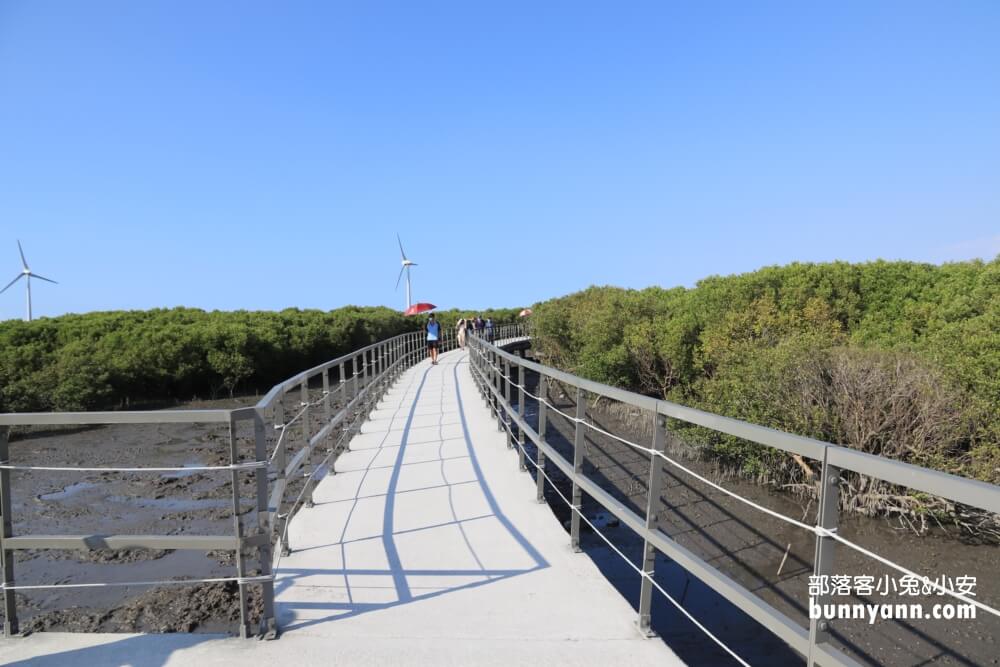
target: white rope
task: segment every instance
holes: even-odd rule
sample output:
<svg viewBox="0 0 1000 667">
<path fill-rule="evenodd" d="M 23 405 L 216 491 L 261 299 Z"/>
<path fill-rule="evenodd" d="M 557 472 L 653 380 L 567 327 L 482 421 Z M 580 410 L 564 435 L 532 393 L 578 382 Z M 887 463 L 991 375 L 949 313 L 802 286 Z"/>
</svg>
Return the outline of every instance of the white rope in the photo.
<svg viewBox="0 0 1000 667">
<path fill-rule="evenodd" d="M 102 467 L 65 467 L 0 464 L 0 469 L 11 470 L 38 471 L 67 472 L 187 472 L 229 470 L 247 470 L 265 468 L 270 464 L 266 461 L 254 461 L 250 462 L 216 466 L 157 467 L 138 467 L 124 468 Z"/>
<path fill-rule="evenodd" d="M 941 585 L 927 577 L 922 576 L 856 544 L 832 532 L 829 536 L 848 547 L 881 563 L 902 573 L 919 579 L 924 584 L 928 584 L 937 590 L 964 602 L 975 606 L 995 616 L 1000 617 L 1000 610 L 996 609 Z"/>
<path fill-rule="evenodd" d="M 311 403 L 305 403 L 299 400 L 299 405 L 302 409 L 289 421 L 279 424 L 274 424 L 274 428 L 277 430 L 282 430 L 293 424 L 311 407 L 318 405 L 326 400 L 326 396 L 330 393 L 327 391 L 323 391 L 323 397 Z"/>
<path fill-rule="evenodd" d="M 525 394 L 535 400 L 543 403 L 551 409 L 573 423 L 581 423 L 596 429 L 584 419 L 579 419 L 564 412 L 544 398 L 534 395 L 523 385 L 515 382 L 501 371 L 498 366 L 488 361 L 484 362 L 496 371 L 498 375 L 519 390 L 523 390 Z M 604 432 L 611 437 L 621 440 L 620 438 L 611 434 Z M 622 440 L 626 444 L 633 445 L 629 441 Z"/>
<path fill-rule="evenodd" d="M 290 420 L 282 424 L 275 424 L 274 428 L 281 431 L 273 453 L 269 460 L 269 464 L 273 464 L 280 450 L 281 445 L 288 430 L 287 426 L 290 426 L 300 419 L 305 412 L 311 407 L 313 407 L 325 401 L 327 392 L 324 392 L 324 397 L 314 402 L 308 404 L 300 402 L 301 410 Z"/>
<path fill-rule="evenodd" d="M 657 450 L 645 447 L 616 436 L 585 421 L 563 415 L 575 422 L 582 423 L 590 428 L 636 449 L 658 457 L 682 471 L 724 494 L 748 506 L 794 526 L 810 532 L 819 537 L 829 537 L 860 553 L 902 573 L 916 578 L 936 589 L 961 601 L 975 606 L 993 615 L 1000 617 L 1000 611 L 983 603 L 941 585 L 927 577 L 922 576 L 859 545 L 838 534 L 836 528 L 828 528 L 818 525 L 811 525 L 782 514 L 739 495 L 699 474 Z M 537 400 L 541 400 L 551 407 L 548 402 L 541 398 L 532 396 Z M 507 381 L 511 379 L 501 374 Z"/>
<path fill-rule="evenodd" d="M 654 587 L 686 617 L 721 648 L 744 667 L 751 667 L 747 662 L 726 645 L 714 634 L 695 618 L 676 600 L 661 587 L 650 574 L 637 566 L 594 525 L 584 514 L 581 508 L 574 505 L 559 489 L 553 481 L 537 463 L 528 456 L 522 444 L 517 443 L 524 456 L 547 481 L 560 498 L 618 555 L 636 572 L 643 578 L 648 580 Z M 514 436 L 510 429 L 506 429 L 513 439 Z"/>
<path fill-rule="evenodd" d="M 272 565 L 272 571 L 277 571 L 283 556 L 283 545 L 287 544 L 287 537 L 291 519 L 309 486 L 308 480 L 303 486 L 290 510 L 283 515 L 279 513 L 278 518 L 288 519 L 284 522 L 282 533 L 277 543 L 276 555 Z M 347 427 L 342 429 L 337 441 L 329 451 L 320 464 L 314 468 L 312 472 L 304 476 L 311 477 L 321 468 L 327 464 L 332 456 L 337 452 L 345 437 L 352 432 L 358 421 L 364 418 L 365 413 L 363 410 L 356 413 Z"/>
<path fill-rule="evenodd" d="M 747 505 L 788 523 L 819 535 L 821 531 L 827 531 L 820 526 L 813 526 L 786 516 L 780 513 L 753 502 L 731 491 L 695 472 L 657 450 L 637 444 L 608 432 L 586 421 L 563 414 L 574 422 L 581 423 L 591 429 L 614 439 L 632 448 L 652 456 L 657 456 L 686 473 L 717 490 Z M 543 401 L 548 405 L 552 407 L 546 400 L 536 396 L 535 399 Z"/>
<path fill-rule="evenodd" d="M 128 582 L 112 582 L 28 585 L 0 584 L 0 590 L 35 590 L 65 588 L 87 588 L 141 586 L 179 585 L 203 583 L 221 583 L 234 581 L 240 584 L 263 583 L 275 580 L 273 575 L 263 575 L 251 577 L 230 577 L 176 580 L 163 580 Z"/>
</svg>

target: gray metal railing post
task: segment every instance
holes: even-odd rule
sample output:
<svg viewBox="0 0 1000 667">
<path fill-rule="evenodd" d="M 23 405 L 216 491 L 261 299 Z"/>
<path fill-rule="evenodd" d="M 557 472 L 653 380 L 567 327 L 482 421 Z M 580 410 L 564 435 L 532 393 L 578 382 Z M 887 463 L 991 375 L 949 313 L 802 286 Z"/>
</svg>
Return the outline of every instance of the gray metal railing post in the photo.
<svg viewBox="0 0 1000 667">
<path fill-rule="evenodd" d="M 504 406 L 503 419 L 505 424 L 510 425 L 512 421 L 506 412 L 511 409 L 510 393 L 512 376 L 511 375 L 511 368 L 509 360 L 504 359 L 504 378 L 502 378 L 504 389 Z M 506 437 L 508 448 L 514 448 L 514 440 L 512 434 L 508 433 Z"/>
<path fill-rule="evenodd" d="M 525 395 L 525 370 L 523 366 L 518 366 L 518 414 L 522 420 L 526 420 Z M 522 471 L 527 471 L 526 456 L 525 451 L 526 437 L 524 429 L 518 426 L 518 451 L 519 469 Z"/>
<path fill-rule="evenodd" d="M 303 447 L 307 449 L 308 453 L 306 454 L 305 463 L 311 466 L 315 452 L 311 446 L 311 413 L 309 387 L 309 378 L 307 374 L 300 385 L 300 400 L 303 405 L 301 419 L 302 425 Z M 311 493 L 305 493 L 304 507 L 312 507 Z M 291 520 L 290 515 L 287 520 Z"/>
<path fill-rule="evenodd" d="M 233 528 L 238 544 L 235 554 L 237 577 L 242 578 L 247 577 L 247 570 L 243 546 L 244 542 L 244 527 L 241 503 L 239 476 L 239 470 L 233 469 L 231 473 L 233 521 Z M 238 582 L 238 600 L 240 615 L 240 638 L 248 638 L 252 633 L 250 627 L 248 611 L 248 592 L 246 583 Z M 236 422 L 230 418 L 229 427 L 230 462 L 234 465 L 240 463 L 236 435 Z"/>
<path fill-rule="evenodd" d="M 0 469 L 0 516 L 0 557 L 4 586 L 14 586 L 14 552 L 6 548 L 5 540 L 13 535 L 11 488 L 10 471 L 6 469 Z M 19 633 L 19 625 L 17 617 L 15 589 L 5 588 L 3 592 L 5 616 L 4 627 L 4 636 L 8 638 Z M 0 464 L 9 464 L 9 429 L 5 426 L 0 426 Z"/>
<path fill-rule="evenodd" d="M 493 409 L 497 422 L 497 430 L 502 432 L 503 428 L 500 392 L 501 384 L 500 372 L 497 366 L 499 361 L 494 352 L 490 350 L 492 376 L 492 380 L 491 384 L 494 390 L 492 393 L 493 397 Z"/>
<path fill-rule="evenodd" d="M 378 371 L 380 375 L 384 378 L 387 365 L 387 344 L 383 342 L 378 345 L 379 362 Z"/>
<path fill-rule="evenodd" d="M 310 416 L 309 397 L 308 376 L 302 382 L 300 386 L 300 394 L 301 408 L 302 412 L 300 418 L 302 426 L 302 431 L 304 444 L 307 448 L 311 439 L 310 429 L 311 431 Z"/>
<path fill-rule="evenodd" d="M 547 395 L 547 377 L 543 374 L 539 374 L 539 383 L 537 388 L 539 397 L 538 404 L 538 434 L 541 441 L 546 443 L 547 415 L 547 406 L 544 401 Z M 537 447 L 536 494 L 536 500 L 540 503 L 545 503 L 544 492 L 544 485 L 545 457 L 542 446 Z"/>
<path fill-rule="evenodd" d="M 818 520 L 818 526 L 830 530 L 837 530 L 839 517 L 839 493 L 840 469 L 828 462 L 830 447 L 824 447 L 820 485 L 820 502 Z M 817 576 L 829 576 L 833 574 L 835 541 L 832 537 L 817 535 L 816 541 L 813 574 Z M 829 621 L 811 618 L 810 613 L 809 630 L 809 640 L 807 660 L 807 667 L 812 667 L 817 664 L 816 645 L 829 641 Z M 823 605 L 829 598 L 829 593 L 810 599 L 810 605 L 815 604 Z"/>
<path fill-rule="evenodd" d="M 652 578 L 654 574 L 656 550 L 649 540 L 645 538 L 644 545 L 643 572 L 647 575 L 642 578 L 640 594 L 638 628 L 645 637 L 652 637 L 656 635 L 651 626 Z M 647 502 L 645 526 L 647 531 L 651 531 L 657 527 L 658 517 L 663 508 L 662 494 L 663 460 L 651 453 L 647 497 Z M 661 415 L 654 413 L 654 428 L 652 450 L 665 453 L 665 420 Z"/>
<path fill-rule="evenodd" d="M 367 352 L 362 352 L 360 356 L 361 372 L 361 384 L 362 386 L 358 393 L 368 387 L 368 375 Z M 359 409 L 364 410 L 364 400 L 359 405 Z"/>
<path fill-rule="evenodd" d="M 284 397 L 282 394 L 275 402 L 273 408 L 273 418 L 275 433 L 276 450 L 274 454 L 274 466 L 276 471 L 277 479 L 285 479 L 286 459 L 286 444 L 287 436 L 284 436 L 284 430 L 289 427 L 284 425 L 284 407 L 283 403 Z"/>
<path fill-rule="evenodd" d="M 489 398 L 486 385 L 488 374 L 488 370 L 485 361 L 484 352 L 477 338 L 475 340 L 477 361 L 479 370 L 479 388 L 482 399 L 488 404 Z"/>
<path fill-rule="evenodd" d="M 257 468 L 254 472 L 256 486 L 257 524 L 258 536 L 262 539 L 258 545 L 258 566 L 261 576 L 267 577 L 272 574 L 272 562 L 268 512 L 268 473 L 266 468 Z M 263 639 L 275 639 L 278 631 L 274 605 L 274 581 L 263 581 L 262 585 L 262 613 L 259 632 Z M 265 425 L 259 409 L 254 412 L 254 427 L 255 457 L 258 462 L 266 462 L 268 458 Z"/>
<path fill-rule="evenodd" d="M 359 395 L 359 358 L 357 355 L 352 358 L 352 382 L 353 386 L 351 398 L 352 402 Z"/>
<path fill-rule="evenodd" d="M 345 407 L 348 401 L 346 396 L 347 386 L 345 372 L 345 362 L 341 361 L 339 364 L 339 376 L 338 374 L 339 388 L 338 386 L 340 405 Z"/>
<path fill-rule="evenodd" d="M 572 501 L 574 510 L 571 515 L 571 546 L 574 552 L 580 552 L 580 513 L 582 509 L 582 490 L 576 477 L 582 475 L 583 467 L 584 431 L 584 421 L 586 414 L 586 407 L 583 390 L 578 387 L 576 394 L 576 418 L 574 440 L 574 475 L 572 491 Z"/>
<path fill-rule="evenodd" d="M 324 369 L 322 372 L 322 386 L 324 402 L 324 416 L 326 423 L 332 420 L 332 398 L 330 390 L 330 377 L 331 369 Z"/>
</svg>

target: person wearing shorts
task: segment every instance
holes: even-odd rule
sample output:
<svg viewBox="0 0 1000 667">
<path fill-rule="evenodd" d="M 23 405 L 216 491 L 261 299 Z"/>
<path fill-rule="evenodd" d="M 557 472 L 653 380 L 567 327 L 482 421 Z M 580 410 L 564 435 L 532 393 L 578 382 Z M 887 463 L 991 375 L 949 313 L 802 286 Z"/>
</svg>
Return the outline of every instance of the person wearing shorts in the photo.
<svg viewBox="0 0 1000 667">
<path fill-rule="evenodd" d="M 435 315 L 431 314 L 425 328 L 427 336 L 427 340 L 428 354 L 432 364 L 436 365 L 437 363 L 441 332 L 440 323 L 436 321 Z"/>
</svg>

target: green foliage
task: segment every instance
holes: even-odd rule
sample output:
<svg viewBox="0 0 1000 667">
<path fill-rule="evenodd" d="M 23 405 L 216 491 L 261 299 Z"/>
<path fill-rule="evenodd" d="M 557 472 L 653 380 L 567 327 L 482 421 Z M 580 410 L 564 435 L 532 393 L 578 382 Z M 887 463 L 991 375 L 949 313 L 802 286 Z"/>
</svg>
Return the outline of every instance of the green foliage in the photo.
<svg viewBox="0 0 1000 667">
<path fill-rule="evenodd" d="M 1000 481 L 1000 274 L 1000 257 L 991 262 L 973 261 L 935 265 L 901 262 L 794 264 L 734 276 L 705 278 L 693 288 L 630 290 L 597 286 L 534 306 L 535 346 L 553 364 L 583 376 L 734 417 L 992 481 Z M 794 481 L 802 469 L 783 453 L 692 429 L 715 454 L 746 474 Z"/>
<path fill-rule="evenodd" d="M 233 395 L 237 390 L 265 389 L 297 372 L 369 344 L 423 326 L 426 317 L 406 318 L 391 309 L 349 306 L 332 311 L 288 309 L 278 312 L 209 312 L 186 308 L 101 312 L 39 320 L 29 323 L 15 320 L 0 322 L 0 411 L 86 410 L 112 408 L 145 401 L 184 400 L 197 396 Z M 518 308 L 482 311 L 500 324 L 517 320 Z M 437 314 L 444 327 L 453 327 L 460 317 L 474 315 L 471 311 L 450 310 Z"/>
</svg>

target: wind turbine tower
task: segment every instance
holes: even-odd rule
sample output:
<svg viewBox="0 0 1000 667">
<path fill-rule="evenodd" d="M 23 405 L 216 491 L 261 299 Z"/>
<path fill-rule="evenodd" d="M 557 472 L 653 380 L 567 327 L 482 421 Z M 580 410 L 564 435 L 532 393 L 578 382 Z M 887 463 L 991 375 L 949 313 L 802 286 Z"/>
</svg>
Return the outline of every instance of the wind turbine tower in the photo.
<svg viewBox="0 0 1000 667">
<path fill-rule="evenodd" d="M 397 233 L 397 239 L 401 255 L 401 270 L 398 278 L 397 279 L 396 289 L 398 289 L 400 281 L 402 278 L 405 271 L 406 277 L 406 306 L 407 310 L 412 304 L 411 299 L 411 290 L 410 267 L 418 265 L 407 258 L 403 249 L 399 235 Z"/>
<path fill-rule="evenodd" d="M 22 278 L 26 278 L 26 305 L 27 309 L 26 316 L 26 321 L 32 321 L 32 315 L 31 279 L 35 278 L 55 284 L 59 284 L 57 282 L 45 277 L 31 271 L 26 261 L 19 239 L 17 242 L 22 265 L 22 272 L 17 276 L 0 291 L 0 295 Z"/>
</svg>

